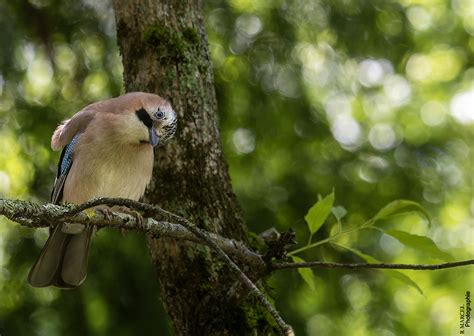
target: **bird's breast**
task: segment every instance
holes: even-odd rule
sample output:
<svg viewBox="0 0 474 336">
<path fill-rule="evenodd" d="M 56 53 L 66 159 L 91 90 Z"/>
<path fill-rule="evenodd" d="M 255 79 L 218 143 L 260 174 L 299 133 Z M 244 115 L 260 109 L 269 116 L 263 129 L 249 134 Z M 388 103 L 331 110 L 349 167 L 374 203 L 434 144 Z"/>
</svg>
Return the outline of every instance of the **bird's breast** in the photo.
<svg viewBox="0 0 474 336">
<path fill-rule="evenodd" d="M 119 197 L 137 200 L 144 194 L 146 188 L 152 177 L 153 161 L 153 148 L 149 145 L 132 145 L 113 148 L 79 148 L 74 158 L 73 164 L 65 184 L 63 201 L 74 203 L 82 203 L 92 198 L 99 197 Z"/>
</svg>

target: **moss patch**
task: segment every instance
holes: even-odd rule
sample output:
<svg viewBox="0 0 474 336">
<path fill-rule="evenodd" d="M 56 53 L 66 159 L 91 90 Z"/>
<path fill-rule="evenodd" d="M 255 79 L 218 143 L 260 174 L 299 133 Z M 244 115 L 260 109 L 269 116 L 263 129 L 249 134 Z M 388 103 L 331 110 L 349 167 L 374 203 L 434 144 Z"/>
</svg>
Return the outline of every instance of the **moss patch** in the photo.
<svg viewBox="0 0 474 336">
<path fill-rule="evenodd" d="M 247 234 L 247 241 L 249 246 L 255 251 L 262 253 L 264 253 L 267 248 L 268 248 L 264 241 L 259 235 L 254 232 L 249 231 Z"/>
<path fill-rule="evenodd" d="M 193 48 L 198 48 L 200 44 L 200 40 L 198 32 L 192 28 L 185 28 L 182 32 L 176 31 L 159 24 L 155 24 L 146 31 L 144 38 L 146 43 L 150 46 L 157 52 L 158 56 L 161 61 L 166 61 L 183 62 L 188 61 L 190 57 L 190 53 Z"/>
<path fill-rule="evenodd" d="M 187 27 L 189 28 L 185 28 L 182 33 L 184 38 L 187 42 L 196 46 L 198 46 L 200 42 L 199 35 L 197 31 L 195 29 L 191 28 Z"/>
<path fill-rule="evenodd" d="M 245 304 L 242 308 L 244 313 L 244 319 L 246 322 L 246 326 L 244 327 L 248 330 L 243 334 L 249 334 L 250 331 L 255 330 L 259 330 L 260 334 L 265 335 L 277 335 L 281 333 L 278 326 L 270 314 L 261 304 L 255 297 L 249 299 L 249 302 Z M 271 300 L 267 294 L 267 298 Z M 272 302 L 273 306 L 275 304 Z"/>
</svg>

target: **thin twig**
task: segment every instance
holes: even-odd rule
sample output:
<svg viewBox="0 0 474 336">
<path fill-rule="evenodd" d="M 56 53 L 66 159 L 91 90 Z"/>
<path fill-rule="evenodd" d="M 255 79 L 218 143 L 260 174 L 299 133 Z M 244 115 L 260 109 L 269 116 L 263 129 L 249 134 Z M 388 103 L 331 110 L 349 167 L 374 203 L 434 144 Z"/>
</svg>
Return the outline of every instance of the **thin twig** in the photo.
<svg viewBox="0 0 474 336">
<path fill-rule="evenodd" d="M 472 265 L 474 265 L 474 259 L 467 260 L 437 264 L 398 264 L 376 263 L 345 263 L 323 262 L 309 262 L 287 263 L 285 262 L 272 264 L 273 270 L 303 268 L 331 268 L 354 269 L 397 269 L 420 270 L 437 270 L 458 267 Z"/>
</svg>

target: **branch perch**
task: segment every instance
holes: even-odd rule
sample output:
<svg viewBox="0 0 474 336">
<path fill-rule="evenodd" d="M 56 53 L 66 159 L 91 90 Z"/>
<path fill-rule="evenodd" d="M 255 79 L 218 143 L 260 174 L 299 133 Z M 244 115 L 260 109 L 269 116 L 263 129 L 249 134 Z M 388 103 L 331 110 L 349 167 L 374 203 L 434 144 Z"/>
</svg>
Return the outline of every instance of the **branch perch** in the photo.
<svg viewBox="0 0 474 336">
<path fill-rule="evenodd" d="M 156 236 L 161 236 L 186 240 L 194 242 L 201 242 L 201 240 L 181 224 L 172 223 L 165 220 L 160 221 L 153 218 L 144 218 L 143 223 L 139 224 L 134 216 L 120 212 L 112 212 L 110 217 L 106 217 L 101 211 L 83 211 L 89 208 L 101 204 L 114 205 L 114 202 L 109 202 L 101 203 L 96 200 L 90 201 L 79 206 L 68 205 L 64 206 L 49 204 L 39 205 L 31 202 L 19 200 L 8 200 L 0 199 L 0 214 L 11 220 L 19 223 L 24 226 L 33 227 L 33 228 L 54 226 L 60 223 L 66 222 L 70 222 L 87 225 L 95 225 L 99 227 L 110 227 L 144 232 Z M 207 233 L 212 240 L 223 250 L 227 253 L 235 257 L 238 261 L 243 263 L 254 269 L 261 269 L 266 266 L 260 256 L 246 247 L 242 242 L 226 238 L 213 233 Z M 116 205 L 124 205 L 125 203 L 117 202 Z M 136 202 L 136 203 L 146 205 L 147 204 Z M 114 199 L 105 199 L 107 201 Z"/>
<path fill-rule="evenodd" d="M 50 204 L 40 205 L 25 201 L 17 200 L 0 200 L 0 213 L 8 218 L 21 224 L 33 227 L 44 227 L 53 226 L 63 222 L 72 222 L 87 225 L 95 225 L 101 227 L 112 227 L 136 230 L 160 236 L 165 236 L 189 240 L 206 244 L 213 249 L 238 276 L 251 293 L 257 297 L 273 317 L 281 329 L 284 335 L 294 335 L 291 326 L 287 325 L 276 310 L 257 287 L 227 254 L 237 254 L 254 264 L 259 263 L 261 267 L 256 269 L 266 270 L 266 266 L 261 257 L 248 249 L 242 243 L 207 232 L 197 227 L 186 219 L 165 210 L 160 207 L 121 198 L 99 198 L 91 200 L 80 205 L 71 205 L 61 206 Z M 161 219 L 168 218 L 176 220 L 178 224 L 171 223 L 164 221 L 159 221 L 149 217 L 144 219 L 142 223 L 132 216 L 118 212 L 112 212 L 108 217 L 98 211 L 86 211 L 98 205 L 119 206 L 126 206 L 131 209 L 142 212 L 146 215 L 152 215 Z"/>
</svg>

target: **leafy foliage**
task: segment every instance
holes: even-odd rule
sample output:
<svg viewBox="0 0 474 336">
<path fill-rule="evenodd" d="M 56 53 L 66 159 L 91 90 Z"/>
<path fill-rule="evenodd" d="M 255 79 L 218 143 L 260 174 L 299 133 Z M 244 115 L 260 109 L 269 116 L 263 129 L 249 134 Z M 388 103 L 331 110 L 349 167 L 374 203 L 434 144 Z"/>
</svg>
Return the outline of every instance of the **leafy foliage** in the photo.
<svg viewBox="0 0 474 336">
<path fill-rule="evenodd" d="M 315 290 L 316 288 L 314 275 L 312 270 L 308 268 L 300 268 L 299 267 L 298 272 L 302 278 L 304 280 L 311 290 Z M 292 260 L 296 263 L 303 262 L 305 261 L 301 258 L 296 256 L 291 256 Z"/>
<path fill-rule="evenodd" d="M 429 219 L 429 215 L 423 207 L 416 202 L 404 200 L 397 200 L 390 203 L 377 212 L 375 216 L 363 224 L 352 229 L 340 232 L 325 239 L 311 244 L 311 239 L 306 246 L 290 253 L 291 257 L 295 263 L 305 261 L 294 254 L 328 243 L 341 247 L 357 255 L 368 263 L 380 263 L 379 260 L 352 247 L 345 246 L 335 243 L 335 240 L 346 234 L 354 233 L 360 230 L 373 227 L 377 221 L 383 220 L 395 215 L 406 212 L 407 208 L 415 208 Z M 454 260 L 449 254 L 439 249 L 437 245 L 428 237 L 420 236 L 397 230 L 384 230 L 378 229 L 394 237 L 403 244 L 427 253 L 432 257 L 448 261 Z M 316 203 L 310 209 L 305 218 L 311 233 L 310 237 L 320 228 L 331 212 L 335 197 L 333 192 Z M 389 275 L 416 289 L 420 294 L 424 293 L 415 281 L 401 271 L 393 270 L 383 270 Z M 298 272 L 311 289 L 315 289 L 315 280 L 313 272 L 309 269 L 305 268 L 299 268 Z M 338 216 L 336 216 L 339 224 L 341 224 Z"/>
<path fill-rule="evenodd" d="M 453 257 L 449 254 L 439 249 L 439 247 L 428 237 L 421 236 L 408 233 L 403 231 L 393 230 L 384 230 L 384 232 L 392 236 L 405 245 L 421 251 L 426 253 L 433 258 L 440 259 L 446 261 L 453 261 Z"/>
<path fill-rule="evenodd" d="M 324 223 L 331 212 L 333 208 L 333 205 L 335 197 L 333 192 L 313 205 L 309 210 L 305 217 L 310 232 L 310 236 L 314 235 Z"/>
<path fill-rule="evenodd" d="M 383 207 L 369 222 L 372 223 L 389 218 L 391 216 L 402 213 L 409 212 L 412 208 L 420 212 L 425 215 L 430 224 L 430 217 L 428 213 L 421 205 L 416 202 L 411 201 L 407 200 L 396 200 Z"/>
<path fill-rule="evenodd" d="M 420 294 L 423 294 L 423 292 L 416 282 L 415 282 L 408 276 L 401 271 L 395 270 L 384 270 L 385 273 L 399 280 L 405 284 L 411 286 L 417 290 Z M 344 248 L 355 254 L 368 263 L 380 263 L 380 261 L 375 258 L 360 251 L 356 249 L 343 246 L 339 245 L 339 246 Z"/>
</svg>

